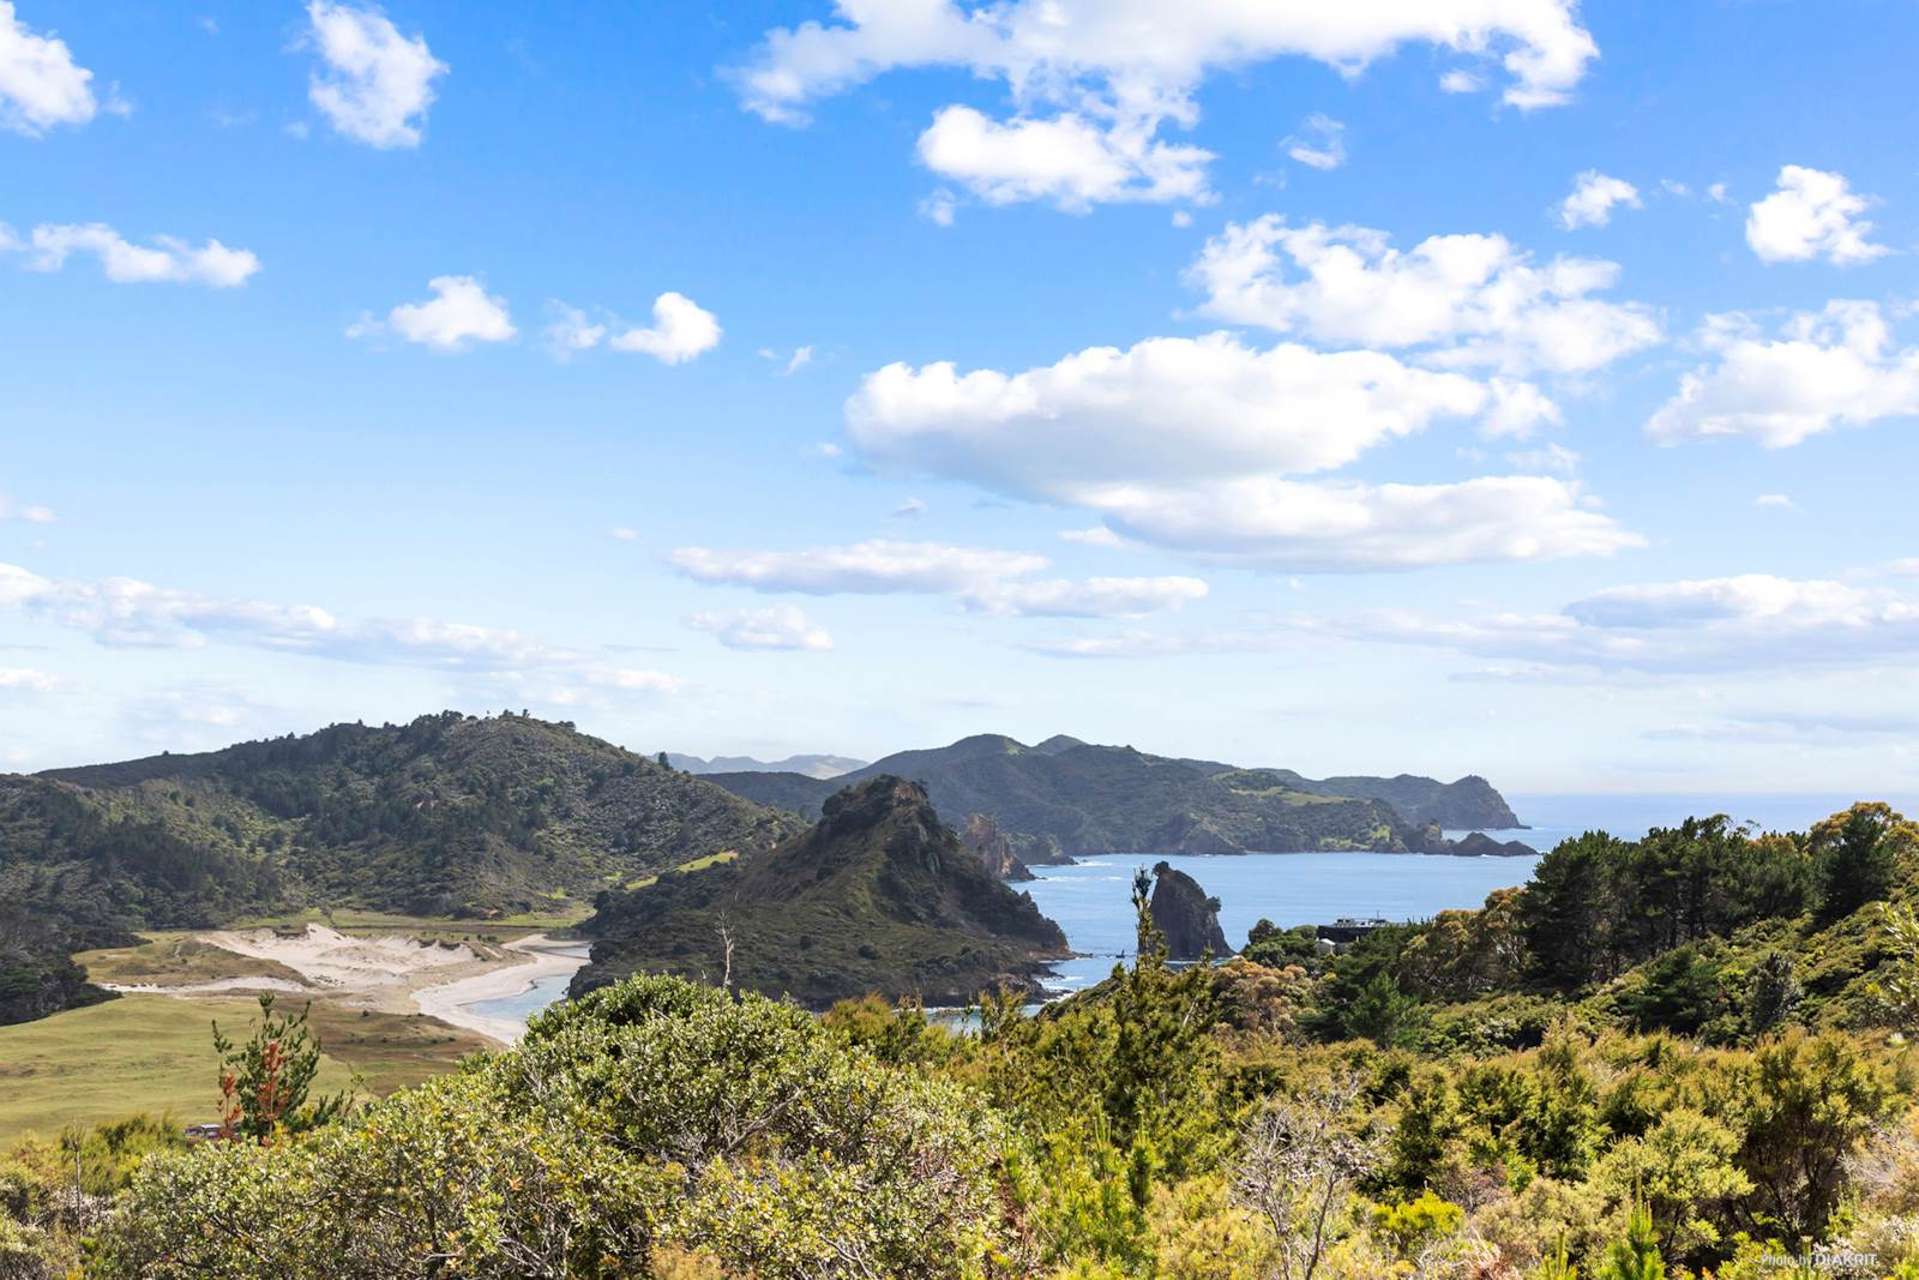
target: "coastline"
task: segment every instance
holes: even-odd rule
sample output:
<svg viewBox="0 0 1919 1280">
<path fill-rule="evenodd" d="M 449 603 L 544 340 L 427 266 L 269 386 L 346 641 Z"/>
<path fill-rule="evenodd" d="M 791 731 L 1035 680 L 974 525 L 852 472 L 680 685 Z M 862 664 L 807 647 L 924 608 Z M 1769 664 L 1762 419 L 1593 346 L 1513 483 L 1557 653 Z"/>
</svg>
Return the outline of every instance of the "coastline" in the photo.
<svg viewBox="0 0 1919 1280">
<path fill-rule="evenodd" d="M 586 958 L 576 952 L 580 944 L 555 941 L 543 932 L 506 944 L 504 949 L 525 954 L 526 960 L 447 983 L 415 990 L 411 999 L 421 1013 L 460 1028 L 476 1032 L 508 1047 L 517 1043 L 526 1030 L 523 1021 L 478 1013 L 470 1006 L 494 1000 L 511 998 L 531 991 L 538 981 L 574 972 L 585 964 Z"/>
</svg>

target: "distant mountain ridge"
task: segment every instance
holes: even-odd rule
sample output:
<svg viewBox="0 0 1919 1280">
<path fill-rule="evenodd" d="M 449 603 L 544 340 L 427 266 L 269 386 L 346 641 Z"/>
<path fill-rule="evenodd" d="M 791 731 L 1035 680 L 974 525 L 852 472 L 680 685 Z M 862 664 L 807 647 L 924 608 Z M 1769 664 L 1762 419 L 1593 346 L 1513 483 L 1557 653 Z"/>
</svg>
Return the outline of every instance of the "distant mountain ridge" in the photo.
<svg viewBox="0 0 1919 1280">
<path fill-rule="evenodd" d="M 647 887 L 603 895 L 597 913 L 581 928 L 596 938 L 589 963 L 573 980 L 574 995 L 640 971 L 674 973 L 778 996 L 789 995 L 812 1009 L 871 992 L 944 1006 L 970 1002 L 982 991 L 1008 985 L 1037 993 L 1047 961 L 1067 955 L 1066 937 L 1027 897 L 1003 884 L 936 814 L 920 784 L 884 774 L 847 787 L 827 799 L 819 825 L 767 850 L 694 871 L 669 872 Z"/>
<path fill-rule="evenodd" d="M 1031 747 L 1005 735 L 981 734 L 939 748 L 900 752 L 836 779 L 821 781 L 789 773 L 761 771 L 710 774 L 706 778 L 756 802 L 813 817 L 840 787 L 883 773 L 922 781 L 943 820 L 960 826 L 976 813 L 993 819 L 1021 859 L 1030 863 L 1095 852 L 1237 852 L 1264 850 L 1450 851 L 1441 829 L 1519 826 L 1518 819 L 1487 781 L 1472 775 L 1451 783 L 1406 775 L 1393 778 L 1345 777 L 1314 781 L 1292 770 L 1240 768 L 1223 763 L 1156 756 L 1129 747 L 1101 746 L 1060 734 Z"/>
<path fill-rule="evenodd" d="M 777 772 L 792 773 L 818 780 L 835 778 L 865 767 L 868 762 L 848 757 L 829 754 L 800 754 L 769 762 L 746 756 L 718 756 L 708 759 L 690 755 L 668 752 L 665 758 L 673 767 L 697 775 L 721 772 Z"/>
</svg>

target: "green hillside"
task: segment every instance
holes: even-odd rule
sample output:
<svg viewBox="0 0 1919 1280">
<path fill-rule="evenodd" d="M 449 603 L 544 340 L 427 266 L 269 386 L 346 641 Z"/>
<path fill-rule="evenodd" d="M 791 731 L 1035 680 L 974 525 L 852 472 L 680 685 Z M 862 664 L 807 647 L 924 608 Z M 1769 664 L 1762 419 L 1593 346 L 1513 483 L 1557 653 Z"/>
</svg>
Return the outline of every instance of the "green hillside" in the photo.
<svg viewBox="0 0 1919 1280">
<path fill-rule="evenodd" d="M 916 996 L 931 1004 L 963 1004 L 984 990 L 1006 985 L 1033 990 L 1046 960 L 1066 954 L 1065 936 L 1025 896 L 1006 887 L 939 821 L 920 786 L 895 777 L 871 778 L 828 799 L 821 824 L 771 850 L 695 871 L 667 874 L 645 889 L 608 895 L 583 929 L 601 939 L 574 983 L 575 995 L 640 971 L 675 973 L 718 983 L 726 977 L 729 938 L 733 985 L 777 996 L 789 994 L 812 1008 L 875 991 L 891 997 Z"/>
<path fill-rule="evenodd" d="M 583 908 L 600 890 L 717 852 L 766 848 L 800 824 L 702 781 L 561 725 L 519 716 L 478 718 L 450 712 L 395 726 L 336 725 L 313 734 L 252 742 L 205 754 L 174 755 L 25 776 L 0 776 L 0 899 L 42 925 L 38 954 L 123 942 L 129 929 L 208 927 L 239 917 L 325 906 L 479 918 Z M 65 978 L 15 956 L 12 982 L 58 984 Z"/>
<path fill-rule="evenodd" d="M 1098 746 L 1061 736 L 1031 747 L 1001 735 L 975 735 L 943 748 L 900 752 L 844 777 L 821 781 L 784 773 L 715 773 L 707 778 L 761 804 L 815 816 L 826 798 L 848 783 L 885 773 L 923 781 L 941 817 L 956 825 L 977 812 L 994 818 L 1028 863 L 1092 852 L 1237 852 L 1253 850 L 1444 850 L 1437 826 L 1514 825 L 1516 821 L 1492 787 L 1473 777 L 1450 785 L 1419 778 L 1310 780 L 1290 771 L 1250 769 L 1150 755 L 1128 747 Z"/>
</svg>

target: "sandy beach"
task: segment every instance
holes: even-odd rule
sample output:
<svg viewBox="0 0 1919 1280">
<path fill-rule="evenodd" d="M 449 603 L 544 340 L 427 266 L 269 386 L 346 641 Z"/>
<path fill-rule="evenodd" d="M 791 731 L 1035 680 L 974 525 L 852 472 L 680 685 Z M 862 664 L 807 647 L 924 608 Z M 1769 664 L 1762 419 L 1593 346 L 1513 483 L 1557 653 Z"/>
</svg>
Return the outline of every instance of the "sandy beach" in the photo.
<svg viewBox="0 0 1919 1280">
<path fill-rule="evenodd" d="M 531 990 L 539 980 L 571 974 L 584 964 L 581 945 L 557 942 L 540 933 L 508 944 L 505 949 L 526 955 L 526 962 L 477 974 L 443 985 L 414 991 L 412 998 L 420 1011 L 457 1027 L 473 1030 L 507 1045 L 516 1044 L 526 1030 L 521 1020 L 489 1016 L 475 1011 L 471 1005 L 516 996 Z"/>
<path fill-rule="evenodd" d="M 114 990 L 183 997 L 227 995 L 242 991 L 290 992 L 328 1000 L 350 1007 L 402 1014 L 423 1014 L 506 1045 L 516 1043 L 524 1031 L 523 1018 L 478 1013 L 469 1006 L 524 995 L 541 982 L 564 978 L 585 963 L 584 944 L 557 941 L 539 933 L 505 944 L 438 943 L 398 934 L 369 937 L 353 936 L 313 922 L 299 932 L 268 929 L 214 931 L 197 937 L 200 942 L 298 976 L 298 982 L 265 974 L 176 983 L 130 982 L 110 985 Z"/>
</svg>

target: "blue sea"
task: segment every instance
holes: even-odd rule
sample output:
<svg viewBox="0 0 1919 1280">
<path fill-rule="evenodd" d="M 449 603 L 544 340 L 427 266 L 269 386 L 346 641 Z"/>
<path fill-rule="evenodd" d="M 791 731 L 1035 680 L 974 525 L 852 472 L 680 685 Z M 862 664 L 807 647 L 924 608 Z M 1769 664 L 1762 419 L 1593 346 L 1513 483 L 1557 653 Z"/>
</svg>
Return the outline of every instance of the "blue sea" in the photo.
<svg viewBox="0 0 1919 1280">
<path fill-rule="evenodd" d="M 1055 987 L 1069 991 L 1097 982 L 1135 945 L 1130 890 L 1134 869 L 1164 860 L 1192 877 L 1221 904 L 1220 919 L 1229 944 L 1241 948 L 1252 925 L 1263 917 L 1282 927 L 1329 922 L 1347 916 L 1419 921 L 1445 909 L 1478 907 L 1494 889 L 1525 883 L 1538 857 L 1473 857 L 1348 853 L 1274 852 L 1233 855 L 1099 855 L 1068 866 L 1034 867 L 1035 881 L 1022 885 L 1043 912 L 1061 925 L 1076 956 L 1055 966 Z M 1596 829 L 1635 839 L 1653 827 L 1673 827 L 1687 817 L 1723 813 L 1762 830 L 1800 830 L 1862 797 L 1807 793 L 1798 795 L 1508 795 L 1508 802 L 1528 828 L 1485 832 L 1497 840 L 1519 840 L 1544 854 L 1562 840 Z M 1886 797 L 1905 813 L 1919 812 L 1919 798 Z"/>
<path fill-rule="evenodd" d="M 1221 899 L 1221 923 L 1230 944 L 1241 948 L 1252 925 L 1264 917 L 1283 927 L 1327 922 L 1346 916 L 1418 921 L 1445 909 L 1478 907 L 1494 889 L 1525 883 L 1537 857 L 1468 857 L 1352 853 L 1276 852 L 1238 855 L 1101 855 L 1067 866 L 1033 868 L 1037 880 L 1023 885 L 1043 912 L 1061 925 L 1076 956 L 1055 966 L 1057 978 L 1047 985 L 1069 990 L 1099 982 L 1134 944 L 1130 887 L 1134 869 L 1163 859 L 1195 878 L 1209 895 Z M 1792 795 L 1508 795 L 1509 803 L 1528 828 L 1486 831 L 1497 840 L 1520 840 L 1544 854 L 1562 840 L 1595 829 L 1634 839 L 1655 826 L 1673 826 L 1687 817 L 1721 813 L 1763 830 L 1800 830 L 1861 798 L 1885 798 L 1906 813 L 1919 813 L 1919 797 L 1865 797 L 1809 793 Z M 565 995 L 567 975 L 542 980 L 520 995 L 474 1005 L 484 1015 L 524 1019 Z"/>
</svg>

